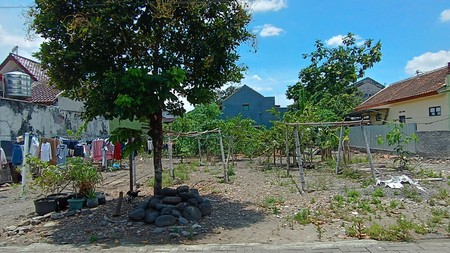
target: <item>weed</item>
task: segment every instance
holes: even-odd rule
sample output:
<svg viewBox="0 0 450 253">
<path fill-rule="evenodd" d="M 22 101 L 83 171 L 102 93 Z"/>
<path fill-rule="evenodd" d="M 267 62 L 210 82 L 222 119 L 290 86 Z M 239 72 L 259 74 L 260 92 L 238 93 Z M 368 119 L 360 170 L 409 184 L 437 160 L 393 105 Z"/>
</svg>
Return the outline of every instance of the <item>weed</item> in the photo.
<svg viewBox="0 0 450 253">
<path fill-rule="evenodd" d="M 358 202 L 357 207 L 359 209 L 363 212 L 366 213 L 373 213 L 374 211 L 371 207 L 369 201 L 367 200 L 362 200 Z"/>
<path fill-rule="evenodd" d="M 342 208 L 344 205 L 344 197 L 342 195 L 338 194 L 334 196 L 334 200 L 337 202 L 337 206 L 340 208 Z"/>
<path fill-rule="evenodd" d="M 228 168 L 227 172 L 228 176 L 234 176 L 235 174 L 235 170 L 234 166 L 229 165 Z"/>
<path fill-rule="evenodd" d="M 221 192 L 220 189 L 215 188 L 211 190 L 211 194 L 219 194 Z"/>
<path fill-rule="evenodd" d="M 93 243 L 97 242 L 98 238 L 97 235 L 94 234 L 90 236 L 89 239 L 89 243 Z"/>
<path fill-rule="evenodd" d="M 268 197 L 267 197 L 263 200 L 262 207 L 266 208 L 272 211 L 273 214 L 279 214 L 280 212 L 280 211 L 277 205 L 284 203 L 284 199 L 281 197 L 274 197 L 270 196 Z"/>
<path fill-rule="evenodd" d="M 442 177 L 442 173 L 438 173 L 433 170 L 429 169 L 420 168 L 420 169 L 417 173 L 417 177 L 422 178 L 440 178 Z"/>
<path fill-rule="evenodd" d="M 412 200 L 413 201 L 419 203 L 422 201 L 422 198 L 420 194 L 418 193 L 416 188 L 411 186 L 406 186 L 402 188 L 402 192 L 405 197 Z"/>
<path fill-rule="evenodd" d="M 350 203 L 357 202 L 358 199 L 360 195 L 359 191 L 358 191 L 355 189 L 350 189 L 352 190 L 348 190 L 346 194 L 347 196 L 347 202 Z"/>
<path fill-rule="evenodd" d="M 385 195 L 385 193 L 383 189 L 381 188 L 377 188 L 372 192 L 372 196 L 375 197 L 384 197 Z"/>
<path fill-rule="evenodd" d="M 367 187 L 375 184 L 375 180 L 372 178 L 368 178 L 366 179 L 362 179 L 360 182 L 361 189 L 362 188 L 367 188 Z"/>
<path fill-rule="evenodd" d="M 321 241 L 322 239 L 323 233 L 324 235 L 325 230 L 322 225 L 323 225 L 324 222 L 319 220 L 317 221 L 314 222 L 314 223 L 316 230 L 317 236 L 318 234 L 318 240 Z"/>
<path fill-rule="evenodd" d="M 300 224 L 305 225 L 310 223 L 311 221 L 309 217 L 310 215 L 310 210 L 308 209 L 302 209 L 294 215 L 294 220 Z"/>
<path fill-rule="evenodd" d="M 391 200 L 389 204 L 389 207 L 392 209 L 394 209 L 398 207 L 399 205 L 398 201 L 396 200 Z"/>
<path fill-rule="evenodd" d="M 450 195 L 447 189 L 443 188 L 441 188 L 437 191 L 439 192 L 433 196 L 436 198 L 442 200 L 448 200 L 450 196 Z"/>
<path fill-rule="evenodd" d="M 344 168 L 341 172 L 340 176 L 345 178 L 352 179 L 356 179 L 354 180 L 360 179 L 364 177 L 364 174 L 362 172 L 355 170 L 354 170 L 350 168 Z"/>
<path fill-rule="evenodd" d="M 312 197 L 310 202 L 311 204 L 315 204 L 316 202 L 316 198 L 314 197 Z"/>
<path fill-rule="evenodd" d="M 352 221 L 352 225 L 346 229 L 347 236 L 348 235 L 352 237 L 355 237 L 359 239 L 363 238 L 365 235 L 365 230 L 364 223 L 362 218 L 354 218 Z"/>
</svg>

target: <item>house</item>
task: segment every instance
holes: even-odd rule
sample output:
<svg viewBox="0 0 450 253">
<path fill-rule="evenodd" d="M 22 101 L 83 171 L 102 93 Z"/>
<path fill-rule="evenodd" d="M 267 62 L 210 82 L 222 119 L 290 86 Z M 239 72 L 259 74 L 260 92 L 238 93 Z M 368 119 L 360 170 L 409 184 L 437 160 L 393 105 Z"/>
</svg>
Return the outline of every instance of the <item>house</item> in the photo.
<svg viewBox="0 0 450 253">
<path fill-rule="evenodd" d="M 398 121 L 405 123 L 417 123 L 417 131 L 450 131 L 449 110 L 449 96 L 448 92 L 449 86 L 450 62 L 449 66 L 422 73 L 410 78 L 395 83 L 385 88 L 355 108 L 355 113 L 364 116 L 368 116 L 372 124 L 386 124 L 386 122 Z"/>
<path fill-rule="evenodd" d="M 277 117 L 270 112 L 268 112 L 275 107 L 275 111 L 281 113 L 281 117 L 288 109 L 285 107 L 281 107 L 275 104 L 275 97 L 265 97 L 248 86 L 247 85 L 243 85 L 232 94 L 223 101 L 221 105 L 222 115 L 222 119 L 232 118 L 240 115 L 244 118 L 249 118 L 255 121 L 257 125 L 263 125 L 267 127 L 272 127 L 271 121 L 277 120 Z"/>
<path fill-rule="evenodd" d="M 384 86 L 378 82 L 369 77 L 367 77 L 355 83 L 354 84 L 361 93 L 362 95 L 363 101 L 367 100 L 369 98 L 384 88 Z"/>
<path fill-rule="evenodd" d="M 386 125 L 391 122 L 411 123 L 410 125 L 414 127 L 414 133 L 419 137 L 419 141 L 414 145 L 415 153 L 427 157 L 450 157 L 450 122 L 450 61 L 448 65 L 428 72 L 418 74 L 410 78 L 396 82 L 380 91 L 355 108 L 351 116 L 358 116 L 368 118 L 372 125 Z"/>
<path fill-rule="evenodd" d="M 12 140 L 26 132 L 30 132 L 42 136 L 67 136 L 67 130 L 75 131 L 84 123 L 80 116 L 84 109 L 83 103 L 63 96 L 63 92 L 49 85 L 49 79 L 39 63 L 14 53 L 10 53 L 0 65 L 0 115 L 2 115 L 0 122 L 0 140 Z M 89 123 L 86 130 L 86 134 L 93 138 L 100 136 L 104 136 L 109 134 L 109 122 L 99 116 L 97 119 Z"/>
</svg>

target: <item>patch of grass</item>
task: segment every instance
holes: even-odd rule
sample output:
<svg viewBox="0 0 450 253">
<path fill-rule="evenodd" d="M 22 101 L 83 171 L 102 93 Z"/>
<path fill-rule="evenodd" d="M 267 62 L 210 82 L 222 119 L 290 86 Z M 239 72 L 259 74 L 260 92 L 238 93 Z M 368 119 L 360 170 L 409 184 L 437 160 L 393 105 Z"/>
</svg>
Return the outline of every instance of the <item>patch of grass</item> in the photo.
<svg viewBox="0 0 450 253">
<path fill-rule="evenodd" d="M 416 175 L 419 178 L 440 178 L 442 177 L 442 173 L 438 173 L 435 171 L 431 169 L 428 169 L 420 168 Z"/>
<path fill-rule="evenodd" d="M 356 180 L 367 177 L 366 174 L 360 171 L 352 169 L 347 167 L 342 169 L 340 174 L 338 175 L 344 178 L 346 178 Z"/>
<path fill-rule="evenodd" d="M 98 240 L 98 239 L 97 235 L 94 234 L 90 236 L 89 239 L 89 243 L 92 243 L 90 244 L 97 242 Z"/>
<path fill-rule="evenodd" d="M 399 205 L 398 201 L 396 200 L 391 200 L 389 204 L 389 207 L 392 209 L 394 209 L 398 207 Z"/>
<path fill-rule="evenodd" d="M 410 199 L 415 202 L 418 203 L 422 202 L 422 197 L 418 192 L 416 188 L 412 186 L 407 185 L 402 188 L 402 192 L 403 196 L 409 199 Z"/>
<path fill-rule="evenodd" d="M 372 178 L 368 178 L 366 179 L 362 179 L 360 182 L 361 189 L 362 188 L 366 188 L 372 185 L 375 185 L 375 180 Z"/>
<path fill-rule="evenodd" d="M 368 157 L 366 156 L 352 156 L 349 162 L 347 163 L 351 164 L 366 163 L 368 162 Z"/>
<path fill-rule="evenodd" d="M 228 176 L 232 176 L 236 175 L 235 173 L 235 169 L 234 166 L 230 165 L 229 165 L 228 166 L 227 172 Z"/>
<path fill-rule="evenodd" d="M 279 207 L 279 205 L 284 203 L 284 199 L 283 197 L 279 197 L 267 196 L 269 197 L 265 197 L 261 205 L 263 207 L 272 211 L 273 214 L 279 214 L 280 212 L 278 205 Z"/>
<path fill-rule="evenodd" d="M 294 215 L 294 220 L 300 224 L 305 225 L 311 223 L 310 214 L 310 210 L 308 209 L 302 209 Z"/>
<path fill-rule="evenodd" d="M 340 208 L 342 208 L 344 205 L 344 199 L 343 195 L 338 194 L 334 196 L 333 199 L 337 202 L 337 206 Z"/>
<path fill-rule="evenodd" d="M 368 235 L 372 238 L 377 240 L 388 241 L 408 241 L 412 239 L 411 231 L 421 234 L 426 233 L 425 225 L 417 224 L 413 223 L 411 220 L 407 220 L 404 216 L 400 216 L 396 221 L 396 224 L 387 227 L 376 223 L 372 224 L 366 231 Z"/>
<path fill-rule="evenodd" d="M 384 197 L 385 195 L 385 193 L 383 189 L 381 188 L 377 188 L 372 192 L 372 196 L 375 197 Z"/>
<path fill-rule="evenodd" d="M 355 189 L 351 189 L 349 190 L 348 190 L 346 194 L 347 198 L 347 202 L 351 203 L 356 202 L 357 202 L 360 195 L 359 191 Z"/>
</svg>

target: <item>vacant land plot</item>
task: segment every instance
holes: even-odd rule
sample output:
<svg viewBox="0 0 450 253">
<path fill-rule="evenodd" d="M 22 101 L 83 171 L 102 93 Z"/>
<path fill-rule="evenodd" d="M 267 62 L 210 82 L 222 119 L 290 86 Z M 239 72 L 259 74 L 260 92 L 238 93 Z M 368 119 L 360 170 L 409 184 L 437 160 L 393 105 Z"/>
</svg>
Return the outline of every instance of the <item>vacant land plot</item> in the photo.
<svg viewBox="0 0 450 253">
<path fill-rule="evenodd" d="M 38 193 L 30 191 L 23 199 L 20 195 L 20 186 L 2 186 L 0 193 L 0 210 L 2 231 L 0 242 L 8 245 L 41 242 L 60 244 L 73 244 L 96 243 L 111 247 L 122 244 L 177 243 L 193 244 L 212 243 L 284 243 L 344 240 L 358 238 L 369 238 L 398 241 L 431 238 L 448 238 L 450 231 L 450 205 L 449 161 L 412 158 L 409 170 L 398 171 L 392 168 L 392 157 L 375 155 L 375 164 L 378 179 L 388 179 L 392 176 L 405 175 L 418 181 L 423 190 L 413 185 L 406 184 L 400 189 L 377 186 L 371 178 L 370 168 L 364 154 L 353 156 L 353 163 L 346 165 L 341 175 L 335 175 L 334 161 L 315 164 L 315 168 L 306 170 L 306 193 L 299 194 L 300 183 L 298 170 L 292 170 L 287 173 L 286 168 L 243 159 L 231 166 L 228 172 L 231 177 L 231 183 L 223 183 L 221 164 L 199 164 L 198 160 L 184 160 L 182 164 L 176 158 L 175 171 L 177 180 L 173 181 L 165 174 L 164 186 L 186 185 L 198 189 L 201 195 L 212 202 L 213 212 L 196 224 L 158 228 L 153 225 L 128 221 L 128 212 L 136 204 L 152 195 L 153 167 L 151 157 L 137 157 L 136 164 L 138 169 L 136 178 L 141 190 L 140 195 L 133 203 L 123 203 L 120 216 L 114 216 L 119 191 L 126 192 L 129 188 L 128 170 L 119 170 L 103 173 L 104 181 L 99 190 L 105 191 L 107 195 L 107 204 L 59 220 L 45 219 L 38 221 L 32 219 L 35 215 L 32 200 L 38 197 Z"/>
</svg>

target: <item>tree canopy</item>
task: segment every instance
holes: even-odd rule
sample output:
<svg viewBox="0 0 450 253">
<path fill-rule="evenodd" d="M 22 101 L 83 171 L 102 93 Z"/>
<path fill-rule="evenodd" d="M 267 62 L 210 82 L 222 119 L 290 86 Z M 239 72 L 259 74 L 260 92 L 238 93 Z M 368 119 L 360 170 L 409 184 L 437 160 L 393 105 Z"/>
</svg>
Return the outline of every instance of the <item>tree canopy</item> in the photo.
<svg viewBox="0 0 450 253">
<path fill-rule="evenodd" d="M 84 101 L 86 110 L 83 116 L 87 121 L 97 116 L 103 116 L 107 119 L 118 118 L 149 122 L 150 132 L 154 144 L 155 194 L 161 189 L 162 110 L 168 111 L 176 115 L 181 115 L 184 111 L 182 102 L 178 97 L 183 96 L 192 104 L 206 103 L 214 98 L 214 90 L 229 82 L 239 82 L 246 67 L 238 64 L 239 56 L 236 48 L 254 36 L 246 29 L 251 17 L 243 8 L 238 0 L 223 1 L 173 0 L 166 1 L 152 0 L 36 0 L 35 5 L 29 13 L 32 20 L 30 28 L 45 39 L 36 55 L 51 78 L 51 82 L 58 88 L 64 90 L 69 97 Z M 132 135 L 138 139 L 140 133 L 132 131 Z"/>
<path fill-rule="evenodd" d="M 335 47 L 326 47 L 322 41 L 318 40 L 315 42 L 316 51 L 303 55 L 304 59 L 310 58 L 311 64 L 307 67 L 301 70 L 299 74 L 299 81 L 295 85 L 289 86 L 286 94 L 289 99 L 294 99 L 296 108 L 297 109 L 303 110 L 307 104 L 312 105 L 318 105 L 322 108 L 330 109 L 336 116 L 340 120 L 342 116 L 349 112 L 359 101 L 356 95 L 357 88 L 353 85 L 357 80 L 365 75 L 365 71 L 381 60 L 381 42 L 375 43 L 370 39 L 360 42 L 353 34 L 349 33 L 343 38 L 342 45 Z"/>
</svg>

